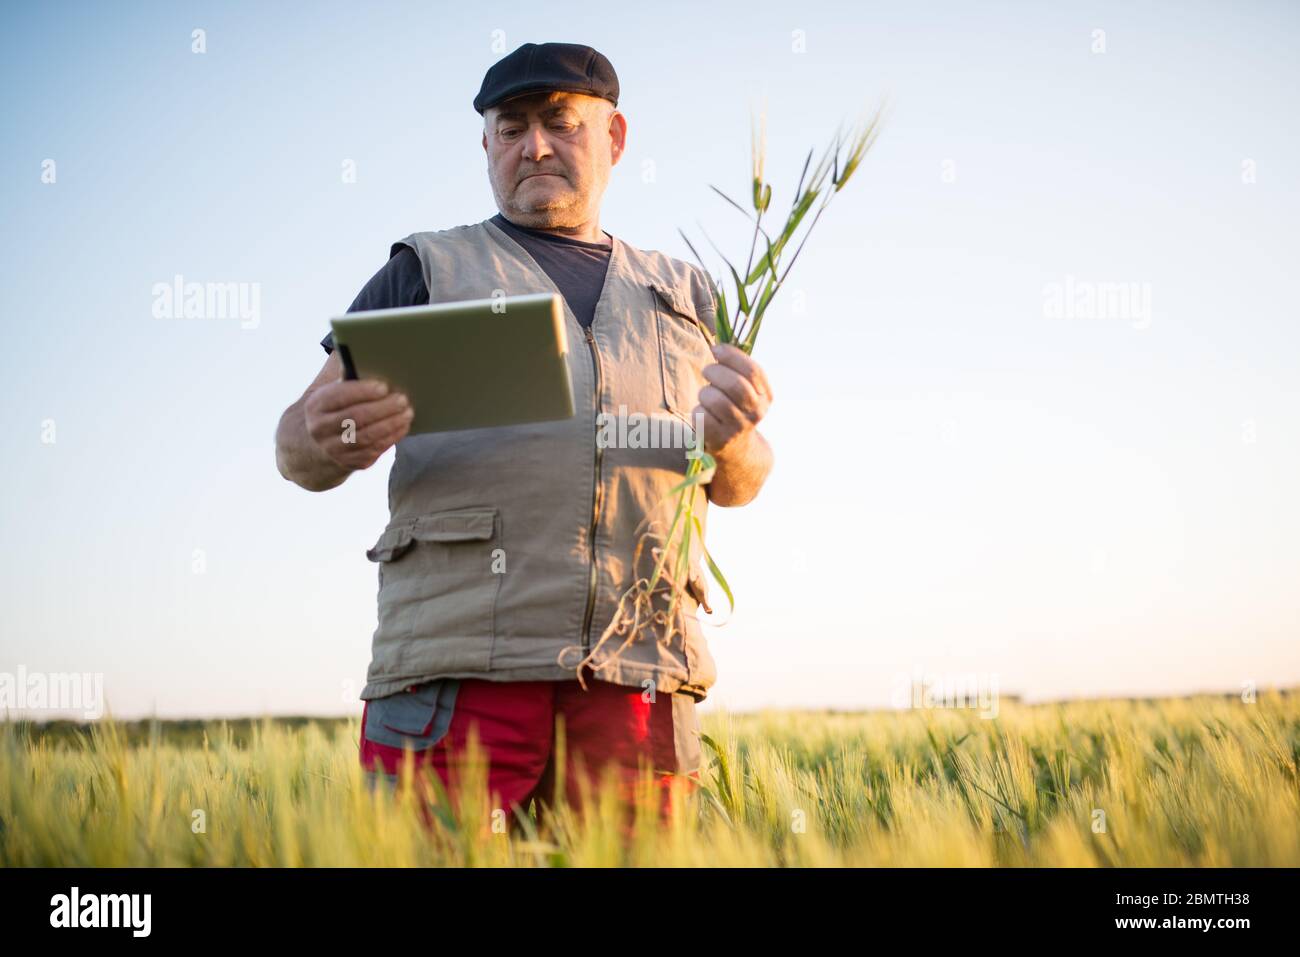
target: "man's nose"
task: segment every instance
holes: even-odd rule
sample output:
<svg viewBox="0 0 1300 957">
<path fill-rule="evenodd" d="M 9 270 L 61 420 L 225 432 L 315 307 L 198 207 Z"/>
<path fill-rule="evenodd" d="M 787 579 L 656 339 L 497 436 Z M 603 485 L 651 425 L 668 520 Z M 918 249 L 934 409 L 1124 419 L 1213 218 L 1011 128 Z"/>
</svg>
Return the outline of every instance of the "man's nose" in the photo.
<svg viewBox="0 0 1300 957">
<path fill-rule="evenodd" d="M 535 160 L 552 153 L 549 143 L 542 126 L 532 127 L 524 135 L 524 157 L 531 160 Z"/>
</svg>

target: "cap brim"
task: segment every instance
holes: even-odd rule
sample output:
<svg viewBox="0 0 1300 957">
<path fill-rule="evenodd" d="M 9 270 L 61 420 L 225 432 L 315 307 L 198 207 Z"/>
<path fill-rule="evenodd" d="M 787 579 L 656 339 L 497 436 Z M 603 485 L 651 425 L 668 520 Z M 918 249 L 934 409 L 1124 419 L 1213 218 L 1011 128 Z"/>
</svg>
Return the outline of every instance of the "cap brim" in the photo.
<svg viewBox="0 0 1300 957">
<path fill-rule="evenodd" d="M 542 92 L 564 92 L 607 100 L 609 102 L 608 98 L 588 90 L 565 87 L 559 87 L 552 85 L 531 85 L 509 90 L 506 94 L 485 105 L 479 110 L 480 114 L 485 114 L 486 110 L 518 98 Z"/>
</svg>

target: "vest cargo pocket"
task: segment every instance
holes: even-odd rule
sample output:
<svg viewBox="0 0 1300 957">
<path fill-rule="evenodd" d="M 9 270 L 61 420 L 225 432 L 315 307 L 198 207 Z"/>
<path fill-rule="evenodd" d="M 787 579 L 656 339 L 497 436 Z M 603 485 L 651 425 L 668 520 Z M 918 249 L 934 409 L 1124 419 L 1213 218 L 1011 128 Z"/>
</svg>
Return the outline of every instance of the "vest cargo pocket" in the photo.
<svg viewBox="0 0 1300 957">
<path fill-rule="evenodd" d="M 397 643 L 405 640 L 411 629 L 411 616 L 414 606 L 410 603 L 411 585 L 385 575 L 386 567 L 408 552 L 413 544 L 412 529 L 414 522 L 406 521 L 388 526 L 372 548 L 367 550 L 366 557 L 371 561 L 379 563 L 378 626 L 374 636 L 374 649 L 378 658 L 381 654 L 386 658 L 396 653 Z"/>
<path fill-rule="evenodd" d="M 501 576 L 494 568 L 498 557 L 497 512 L 496 508 L 467 508 L 428 514 L 392 524 L 366 556 L 380 563 L 379 621 L 374 644 L 375 655 L 389 673 L 433 672 L 437 670 L 487 670 L 491 657 L 496 599 Z"/>
<path fill-rule="evenodd" d="M 651 287 L 655 293 L 664 406 L 671 412 L 691 423 L 691 412 L 698 403 L 699 390 L 708 383 L 699 370 L 715 361 L 710 348 L 717 339 L 698 317 L 692 302 L 670 287 L 653 281 Z"/>
</svg>

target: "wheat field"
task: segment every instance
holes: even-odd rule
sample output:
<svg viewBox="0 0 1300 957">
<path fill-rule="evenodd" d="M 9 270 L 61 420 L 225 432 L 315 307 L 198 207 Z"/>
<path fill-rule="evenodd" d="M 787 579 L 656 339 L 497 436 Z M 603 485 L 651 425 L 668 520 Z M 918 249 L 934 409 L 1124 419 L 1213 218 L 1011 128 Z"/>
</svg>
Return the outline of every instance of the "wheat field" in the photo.
<svg viewBox="0 0 1300 957">
<path fill-rule="evenodd" d="M 1293 866 L 1300 865 L 1300 696 L 1269 690 L 1252 702 L 1221 696 L 1028 704 L 1004 701 L 995 720 L 959 708 L 845 713 L 807 712 L 703 713 L 708 764 L 700 791 L 678 803 L 667 822 L 643 813 L 627 836 L 612 791 L 586 817 L 566 810 L 513 836 L 497 825 L 481 776 L 466 783 L 468 797 L 455 815 L 444 808 L 425 826 L 412 788 L 392 793 L 367 787 L 357 760 L 358 719 L 210 722 L 184 730 L 165 721 L 131 727 L 108 719 L 64 735 L 22 721 L 0 724 L 0 866 L 24 866 Z"/>
</svg>

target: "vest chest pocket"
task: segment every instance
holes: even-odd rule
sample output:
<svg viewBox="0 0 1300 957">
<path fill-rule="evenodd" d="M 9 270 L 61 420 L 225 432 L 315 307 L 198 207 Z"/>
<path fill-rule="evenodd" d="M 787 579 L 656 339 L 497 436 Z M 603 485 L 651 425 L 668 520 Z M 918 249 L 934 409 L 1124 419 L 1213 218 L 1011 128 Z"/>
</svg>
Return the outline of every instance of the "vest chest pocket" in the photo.
<svg viewBox="0 0 1300 957">
<path fill-rule="evenodd" d="M 490 659 L 496 601 L 501 576 L 497 569 L 502 567 L 496 508 L 468 508 L 433 513 L 392 523 L 366 556 L 379 564 L 378 627 L 375 637 L 376 650 L 388 644 L 398 666 L 408 660 L 428 660 L 428 650 L 415 647 L 428 639 L 446 644 L 448 653 L 480 660 L 485 670 Z"/>
<path fill-rule="evenodd" d="M 698 403 L 699 390 L 707 383 L 700 370 L 715 361 L 710 348 L 717 338 L 698 316 L 691 300 L 665 284 L 654 282 L 650 284 L 654 293 L 664 404 L 669 411 L 690 422 L 692 411 Z"/>
</svg>

